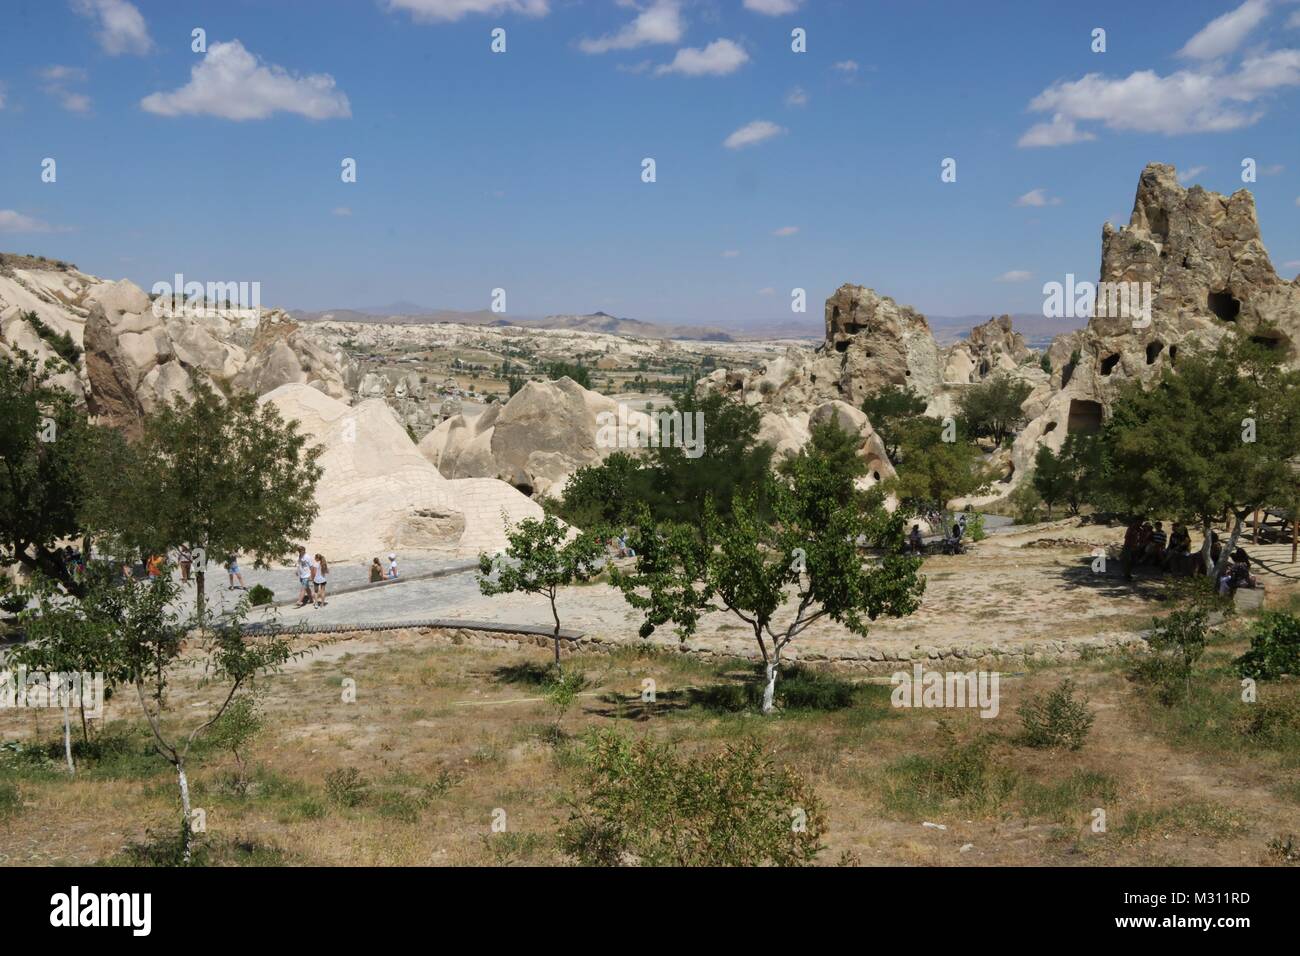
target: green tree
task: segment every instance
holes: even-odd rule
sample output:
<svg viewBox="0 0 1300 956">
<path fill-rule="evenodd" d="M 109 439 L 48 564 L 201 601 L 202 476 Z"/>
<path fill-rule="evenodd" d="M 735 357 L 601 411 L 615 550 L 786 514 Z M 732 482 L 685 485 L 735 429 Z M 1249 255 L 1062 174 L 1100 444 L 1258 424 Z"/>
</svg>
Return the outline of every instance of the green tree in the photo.
<svg viewBox="0 0 1300 956">
<path fill-rule="evenodd" d="M 1047 519 L 1051 521 L 1053 506 L 1068 495 L 1071 479 L 1063 458 L 1044 445 L 1039 447 L 1034 460 L 1034 470 L 1032 474 L 1033 485 L 1047 509 Z"/>
<path fill-rule="evenodd" d="M 923 417 L 910 424 L 905 430 L 901 443 L 901 459 L 896 478 L 887 483 L 887 487 L 896 494 L 904 508 L 912 513 L 930 516 L 939 515 L 945 527 L 950 523 L 951 513 L 948 506 L 952 499 L 980 494 L 988 487 L 991 477 L 978 448 L 958 432 L 951 435 L 952 441 L 945 441 L 946 426 L 938 420 Z"/>
<path fill-rule="evenodd" d="M 59 583 L 70 595 L 85 593 L 66 568 L 57 550 L 58 541 L 76 537 L 82 529 L 78 517 L 83 498 L 83 474 L 87 470 L 86 449 L 91 429 L 83 412 L 77 408 L 72 395 L 52 383 L 49 374 L 31 357 L 20 353 L 16 359 L 0 355 L 0 564 L 18 564 Z"/>
<path fill-rule="evenodd" d="M 695 447 L 687 447 L 680 441 L 667 442 L 662 434 L 660 447 L 651 449 L 648 459 L 653 472 L 649 486 L 650 507 L 655 516 L 667 520 L 695 521 L 702 518 L 706 501 L 713 500 L 716 509 L 726 514 L 739 490 L 756 490 L 761 497 L 772 456 L 772 447 L 758 439 L 760 417 L 757 410 L 714 392 L 701 397 L 685 392 L 674 401 L 672 411 L 680 415 L 684 430 L 689 420 Z"/>
<path fill-rule="evenodd" d="M 551 510 L 565 521 L 580 528 L 621 527 L 634 519 L 636 503 L 646 497 L 653 473 L 643 465 L 642 460 L 618 450 L 600 462 L 580 468 L 570 477 L 559 500 L 551 503 Z"/>
<path fill-rule="evenodd" d="M 707 500 L 699 522 L 658 524 L 644 511 L 631 540 L 637 553 L 634 571 L 612 573 L 628 602 L 645 616 L 640 633 L 646 638 L 659 626 L 671 621 L 681 641 L 693 634 L 702 615 L 723 611 L 741 620 L 753 633 L 764 662 L 763 712 L 771 713 L 783 649 L 815 622 L 827 616 L 863 637 L 876 617 L 908 615 L 918 607 L 925 580 L 917 575 L 920 560 L 900 555 L 905 515 L 885 511 L 881 489 L 859 492 L 843 469 L 826 456 L 805 453 L 792 461 L 789 467 L 765 479 L 768 508 L 759 510 L 757 489 L 737 493 L 727 514 Z M 881 557 L 867 559 L 858 553 L 859 540 L 883 552 Z"/>
<path fill-rule="evenodd" d="M 559 589 L 590 580 L 602 571 L 606 548 L 601 534 L 589 530 L 570 536 L 570 530 L 553 515 L 546 515 L 542 519 L 526 518 L 507 530 L 508 546 L 503 556 L 479 555 L 478 585 L 485 596 L 519 592 L 544 596 L 549 600 L 554 622 L 553 638 L 556 670 L 560 672 L 560 619 L 556 603 Z"/>
<path fill-rule="evenodd" d="M 1300 448 L 1300 374 L 1283 366 L 1280 355 L 1236 336 L 1223 339 L 1214 351 L 1181 352 L 1177 370 L 1165 369 L 1159 381 L 1148 390 L 1135 382 L 1124 386 L 1102 431 L 1106 448 L 1105 477 L 1107 492 L 1136 514 L 1163 514 L 1198 519 L 1204 533 L 1203 558 L 1206 569 L 1217 578 L 1230 559 L 1248 517 L 1257 509 L 1291 499 L 1295 478 L 1291 463 Z M 1230 538 L 1215 567 L 1209 554 L 1212 523 L 1227 512 L 1233 519 Z"/>
<path fill-rule="evenodd" d="M 323 448 L 308 445 L 296 422 L 286 422 L 272 403 L 259 403 L 254 396 L 240 395 L 225 400 L 206 386 L 195 381 L 193 402 L 178 401 L 146 419 L 142 438 L 132 446 L 110 436 L 98 443 L 99 460 L 116 462 L 113 468 L 94 468 L 86 517 L 92 528 L 104 532 L 120 548 L 160 554 L 182 542 L 203 550 L 209 559 L 222 561 L 228 553 L 250 555 L 258 566 L 290 554 L 297 540 L 307 535 L 318 510 L 313 494 L 322 470 L 317 462 Z M 199 565 L 195 575 L 199 614 L 204 612 L 204 573 Z"/>
<path fill-rule="evenodd" d="M 1021 407 L 1033 388 L 1028 382 L 1013 378 L 1005 372 L 998 372 L 983 382 L 968 386 L 958 401 L 959 413 L 974 436 L 990 438 L 999 445 L 1020 428 L 1027 419 Z"/>
<path fill-rule="evenodd" d="M 867 397 L 861 405 L 875 431 L 882 439 L 891 463 L 898 465 L 900 445 L 908 427 L 924 414 L 927 404 L 924 398 L 908 386 L 886 385 Z"/>
</svg>

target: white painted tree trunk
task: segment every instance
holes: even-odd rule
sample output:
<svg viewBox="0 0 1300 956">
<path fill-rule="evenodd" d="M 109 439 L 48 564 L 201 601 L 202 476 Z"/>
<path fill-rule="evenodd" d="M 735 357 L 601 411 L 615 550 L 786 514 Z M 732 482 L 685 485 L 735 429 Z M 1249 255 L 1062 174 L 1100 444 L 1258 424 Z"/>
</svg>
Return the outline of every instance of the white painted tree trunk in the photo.
<svg viewBox="0 0 1300 956">
<path fill-rule="evenodd" d="M 1234 525 L 1228 543 L 1221 551 L 1219 560 L 1214 568 L 1214 582 L 1217 590 L 1218 580 L 1222 575 L 1236 549 L 1242 531 L 1244 527 L 1244 518 L 1235 515 Z"/>
<path fill-rule="evenodd" d="M 183 818 L 182 823 L 183 858 L 184 865 L 190 865 L 192 853 L 191 807 L 188 781 L 185 771 L 183 761 L 178 760 L 176 766 L 178 777 L 178 782 L 181 798 Z"/>
<path fill-rule="evenodd" d="M 1202 559 L 1205 572 L 1212 575 L 1214 569 L 1211 554 L 1211 541 L 1212 527 L 1211 523 L 1208 519 L 1203 522 L 1203 542 L 1201 550 Z"/>
<path fill-rule="evenodd" d="M 63 725 L 64 733 L 65 753 L 70 775 L 75 776 L 76 770 L 71 748 L 70 719 L 70 708 L 65 705 L 63 709 L 64 718 Z"/>
<path fill-rule="evenodd" d="M 775 657 L 765 665 L 765 677 L 766 681 L 762 701 L 762 712 L 767 715 L 774 710 L 774 694 L 779 663 Z"/>
</svg>

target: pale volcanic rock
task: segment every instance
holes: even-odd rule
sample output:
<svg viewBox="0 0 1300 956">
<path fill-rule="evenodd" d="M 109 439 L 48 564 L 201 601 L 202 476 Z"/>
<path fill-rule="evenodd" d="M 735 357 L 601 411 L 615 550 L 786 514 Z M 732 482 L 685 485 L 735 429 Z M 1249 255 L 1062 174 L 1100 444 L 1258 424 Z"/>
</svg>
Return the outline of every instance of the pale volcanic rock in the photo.
<svg viewBox="0 0 1300 956">
<path fill-rule="evenodd" d="M 941 383 L 941 354 L 924 316 L 911 307 L 898 305 L 893 299 L 861 286 L 844 284 L 825 302 L 827 341 L 818 354 L 835 353 L 842 357 L 838 379 L 842 399 L 859 406 L 867 395 L 884 385 L 906 385 L 923 395 L 930 395 Z"/>
<path fill-rule="evenodd" d="M 319 462 L 324 471 L 315 491 L 319 513 L 305 546 L 340 560 L 364 559 L 390 551 L 444 550 L 470 554 L 504 548 L 505 515 L 513 520 L 542 516 L 541 507 L 505 483 L 489 479 L 471 484 L 449 481 L 419 452 L 392 409 L 378 398 L 349 406 L 308 385 L 297 383 L 281 386 L 259 400 L 274 404 L 285 419 L 297 421 L 311 441 L 325 448 Z"/>
<path fill-rule="evenodd" d="M 420 442 L 420 452 L 448 478 L 498 477 L 531 494 L 558 490 L 578 468 L 601 461 L 617 450 L 636 455 L 642 446 L 631 445 L 636 431 L 647 437 L 654 433 L 654 423 L 648 415 L 601 395 L 565 377 L 553 382 L 527 381 L 504 405 L 492 405 L 472 419 L 460 413 L 444 421 Z M 620 417 L 628 426 L 627 442 L 620 443 L 617 427 Z"/>
</svg>

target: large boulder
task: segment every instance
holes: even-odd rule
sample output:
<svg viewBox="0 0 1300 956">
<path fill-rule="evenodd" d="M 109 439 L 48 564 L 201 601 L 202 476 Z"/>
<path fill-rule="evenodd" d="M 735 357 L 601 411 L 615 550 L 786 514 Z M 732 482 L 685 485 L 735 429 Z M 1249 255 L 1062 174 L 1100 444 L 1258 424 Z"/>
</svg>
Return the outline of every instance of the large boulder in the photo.
<svg viewBox="0 0 1300 956">
<path fill-rule="evenodd" d="M 578 468 L 601 461 L 615 450 L 637 455 L 657 432 L 652 417 L 584 387 L 566 377 L 555 381 L 526 383 L 502 406 L 492 405 L 476 416 L 455 415 L 440 424 L 420 442 L 420 452 L 448 478 L 499 477 L 529 495 L 557 491 Z"/>
<path fill-rule="evenodd" d="M 302 431 L 324 449 L 319 462 L 324 471 L 315 491 L 319 512 L 305 546 L 328 557 L 346 560 L 373 558 L 390 550 L 413 551 L 437 550 L 467 554 L 504 549 L 506 521 L 541 516 L 541 507 L 503 482 L 491 480 L 469 486 L 448 480 L 420 453 L 393 411 L 380 399 L 370 399 L 351 407 L 309 385 L 298 383 L 280 386 L 259 400 L 274 405 L 286 419 L 297 421 Z"/>
</svg>

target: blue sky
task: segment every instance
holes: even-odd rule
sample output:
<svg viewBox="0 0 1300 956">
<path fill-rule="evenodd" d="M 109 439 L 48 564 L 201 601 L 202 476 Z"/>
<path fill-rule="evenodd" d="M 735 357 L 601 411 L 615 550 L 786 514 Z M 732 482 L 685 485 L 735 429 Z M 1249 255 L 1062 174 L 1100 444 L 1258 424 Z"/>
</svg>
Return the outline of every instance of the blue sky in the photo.
<svg viewBox="0 0 1300 956">
<path fill-rule="evenodd" d="M 1300 3 L 1277 0 L 1091 3 L 823 0 L 231 0 L 7 0 L 0 42 L 0 249 L 64 258 L 97 275 L 129 278 L 146 288 L 181 271 L 189 280 L 261 282 L 263 304 L 307 309 L 379 305 L 402 299 L 442 308 L 486 309 L 493 288 L 505 288 L 510 314 L 603 311 L 649 320 L 729 323 L 790 318 L 790 289 L 806 288 L 813 323 L 825 297 L 843 282 L 863 283 L 933 315 L 1039 311 L 1044 281 L 1097 277 L 1102 221 L 1127 222 L 1140 169 L 1149 160 L 1173 163 L 1194 182 L 1225 193 L 1241 188 L 1241 159 L 1256 159 L 1258 216 L 1273 262 L 1288 278 L 1300 268 Z M 357 182 L 340 181 L 343 158 L 356 158 Z M 41 182 L 43 158 L 57 160 L 57 182 Z M 957 160 L 957 182 L 941 182 L 940 163 Z M 791 51 L 792 29 L 806 30 L 807 53 Z M 491 30 L 505 29 L 506 53 L 491 52 Z M 194 28 L 206 30 L 207 53 L 191 51 Z M 655 159 L 657 182 L 642 183 L 643 158 Z M 1106 30 L 1106 52 L 1092 52 L 1094 28 Z"/>
</svg>

